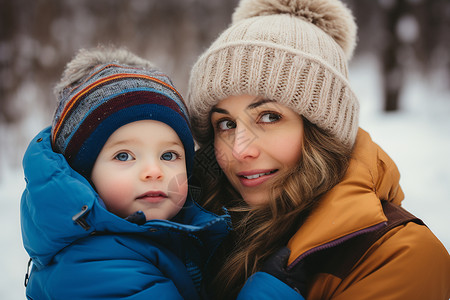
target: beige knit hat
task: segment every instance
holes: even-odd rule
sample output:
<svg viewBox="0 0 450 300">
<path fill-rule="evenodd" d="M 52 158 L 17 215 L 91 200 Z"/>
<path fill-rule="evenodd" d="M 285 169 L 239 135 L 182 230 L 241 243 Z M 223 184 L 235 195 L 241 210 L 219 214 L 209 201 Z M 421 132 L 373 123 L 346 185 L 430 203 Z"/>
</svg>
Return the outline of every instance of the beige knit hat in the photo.
<svg viewBox="0 0 450 300">
<path fill-rule="evenodd" d="M 356 42 L 356 25 L 349 9 L 340 0 L 242 0 L 233 15 L 232 23 L 200 57 L 191 71 L 187 103 L 191 116 L 194 135 L 201 146 L 211 139 L 210 110 L 218 102 L 232 95 L 251 95 L 273 100 L 289 107 L 310 121 L 339 139 L 347 145 L 352 146 L 356 137 L 358 125 L 359 103 L 348 83 L 347 61 L 351 58 Z"/>
</svg>

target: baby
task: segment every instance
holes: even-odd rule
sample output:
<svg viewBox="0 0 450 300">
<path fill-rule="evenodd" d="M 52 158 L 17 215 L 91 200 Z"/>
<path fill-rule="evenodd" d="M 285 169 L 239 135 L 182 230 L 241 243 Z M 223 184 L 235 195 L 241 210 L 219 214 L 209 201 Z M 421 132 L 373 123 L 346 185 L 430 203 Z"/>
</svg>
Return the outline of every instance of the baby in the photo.
<svg viewBox="0 0 450 300">
<path fill-rule="evenodd" d="M 55 89 L 59 104 L 51 127 L 44 130 L 31 142 L 24 157 L 24 171 L 27 183 L 21 204 L 21 220 L 24 245 L 33 263 L 26 290 L 27 297 L 34 299 L 82 299 L 130 297 L 147 299 L 164 297 L 168 299 L 200 299 L 202 271 L 212 252 L 228 231 L 228 216 L 216 216 L 200 208 L 189 196 L 188 181 L 193 165 L 194 145 L 184 101 L 168 77 L 148 62 L 123 49 L 99 48 L 92 50 L 83 50 L 68 64 L 61 81 Z"/>
</svg>

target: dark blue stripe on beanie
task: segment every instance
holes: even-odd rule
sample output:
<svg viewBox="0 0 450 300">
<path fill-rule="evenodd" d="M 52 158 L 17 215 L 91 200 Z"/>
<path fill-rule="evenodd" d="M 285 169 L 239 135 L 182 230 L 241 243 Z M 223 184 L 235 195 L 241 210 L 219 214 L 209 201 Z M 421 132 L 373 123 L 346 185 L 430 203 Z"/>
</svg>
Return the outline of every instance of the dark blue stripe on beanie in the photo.
<svg viewBox="0 0 450 300">
<path fill-rule="evenodd" d="M 72 167 L 84 176 L 89 177 L 94 164 L 102 148 L 111 134 L 120 127 L 129 123 L 141 120 L 153 120 L 162 122 L 172 127 L 179 137 L 184 146 L 186 157 L 186 165 L 188 177 L 191 175 L 194 156 L 194 141 L 189 127 L 183 117 L 173 110 L 163 105 L 151 104 L 142 104 L 125 108 L 118 111 L 102 121 L 84 142 L 79 150 L 71 160 Z"/>
<path fill-rule="evenodd" d="M 142 87 L 142 88 L 127 89 L 120 91 L 120 93 L 113 94 L 103 99 L 97 101 L 80 117 L 78 122 L 74 124 L 72 130 L 66 138 L 64 144 L 60 145 L 61 149 L 63 153 L 70 154 L 71 150 L 67 153 L 66 149 L 74 136 L 80 128 L 84 126 L 84 123 L 89 116 L 90 116 L 104 105 L 122 96 L 126 96 L 130 95 L 132 99 L 134 95 L 140 92 L 148 92 L 153 94 L 160 99 L 160 103 L 162 101 L 166 102 L 165 105 L 170 105 L 172 109 L 176 110 L 180 113 L 187 123 L 189 122 L 188 118 L 185 114 L 180 106 L 180 102 L 168 97 L 167 95 L 153 88 Z M 153 100 L 151 98 L 145 101 L 147 103 L 152 103 Z M 122 108 L 116 108 L 114 110 L 124 109 Z M 101 119 L 96 123 L 102 123 Z M 145 93 L 146 98 L 150 97 Z M 156 94 L 160 95 L 162 97 L 158 97 Z M 130 104 L 130 106 L 134 104 Z"/>
</svg>

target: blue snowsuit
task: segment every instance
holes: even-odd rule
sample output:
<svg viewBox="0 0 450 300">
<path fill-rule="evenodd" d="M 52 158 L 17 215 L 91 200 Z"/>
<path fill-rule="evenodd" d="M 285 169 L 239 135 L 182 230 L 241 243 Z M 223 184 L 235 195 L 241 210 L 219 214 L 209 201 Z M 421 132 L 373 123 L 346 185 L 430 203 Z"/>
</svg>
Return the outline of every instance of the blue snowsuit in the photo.
<svg viewBox="0 0 450 300">
<path fill-rule="evenodd" d="M 201 276 L 199 270 L 203 269 L 208 259 L 229 231 L 229 216 L 218 216 L 204 210 L 188 197 L 185 206 L 173 220 L 150 220 L 141 226 L 116 216 L 105 209 L 98 195 L 86 179 L 71 169 L 63 156 L 52 151 L 50 140 L 50 127 L 37 135 L 30 144 L 24 156 L 23 162 L 25 177 L 27 185 L 21 200 L 21 220 L 23 243 L 33 263 L 26 291 L 27 298 L 34 299 L 201 299 L 200 294 L 196 286 Z"/>
</svg>

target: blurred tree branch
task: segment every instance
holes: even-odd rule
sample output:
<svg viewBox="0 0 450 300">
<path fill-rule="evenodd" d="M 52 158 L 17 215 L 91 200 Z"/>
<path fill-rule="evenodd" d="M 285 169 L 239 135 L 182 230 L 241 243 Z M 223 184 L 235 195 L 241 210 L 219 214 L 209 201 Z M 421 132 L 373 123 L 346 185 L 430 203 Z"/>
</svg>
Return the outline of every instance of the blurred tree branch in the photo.
<svg viewBox="0 0 450 300">
<path fill-rule="evenodd" d="M 128 0 L 57 0 L 0 0 L 0 123 L 18 123 L 25 114 L 24 108 L 35 105 L 52 108 L 44 110 L 50 120 L 54 102 L 52 88 L 62 72 L 65 64 L 80 47 L 93 47 L 99 44 L 112 44 L 126 47 L 140 55 L 153 61 L 171 75 L 177 87 L 184 94 L 187 88 L 187 81 L 190 68 L 197 57 L 231 21 L 231 15 L 239 0 Z M 374 53 L 379 59 L 383 77 L 387 110 L 397 110 L 401 93 L 403 79 L 411 63 L 425 72 L 437 67 L 443 68 L 450 74 L 449 40 L 450 0 L 345 0 L 354 11 L 359 28 L 358 38 L 359 42 L 355 56 L 368 52 Z M 417 39 L 404 42 L 398 34 L 399 21 L 406 14 L 412 16 L 418 25 Z M 27 94 L 27 88 L 31 86 L 40 93 Z"/>
</svg>

